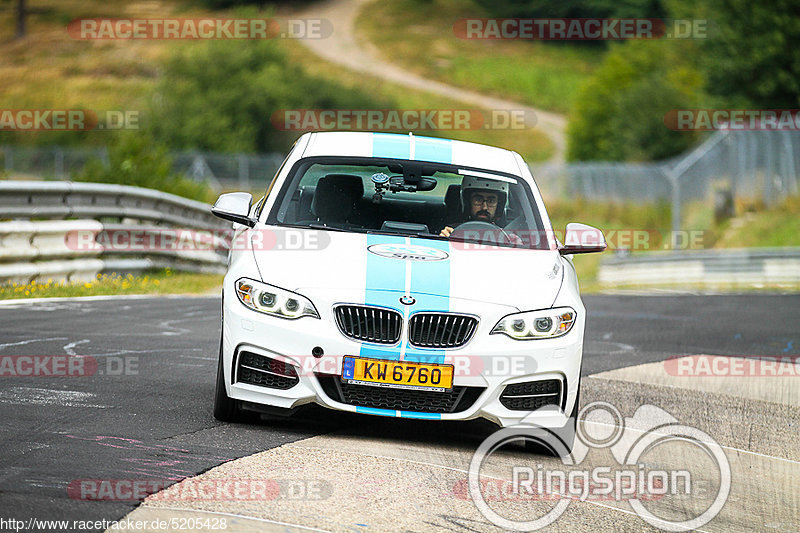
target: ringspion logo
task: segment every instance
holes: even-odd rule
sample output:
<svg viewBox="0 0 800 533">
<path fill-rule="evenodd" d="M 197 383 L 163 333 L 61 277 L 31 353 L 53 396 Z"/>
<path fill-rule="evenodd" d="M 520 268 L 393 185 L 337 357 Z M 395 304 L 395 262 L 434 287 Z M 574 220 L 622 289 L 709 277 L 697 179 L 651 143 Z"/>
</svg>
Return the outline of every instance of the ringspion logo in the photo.
<svg viewBox="0 0 800 533">
<path fill-rule="evenodd" d="M 533 531 L 546 527 L 557 521 L 573 501 L 605 501 L 624 502 L 643 520 L 655 528 L 670 531 L 685 531 L 700 528 L 717 516 L 728 500 L 731 488 L 731 467 L 722 447 L 709 435 L 701 430 L 681 423 L 669 413 L 654 405 L 640 405 L 631 417 L 624 417 L 618 408 L 608 402 L 592 402 L 577 414 L 573 447 L 565 442 L 564 435 L 535 423 L 537 415 L 544 413 L 544 408 L 534 412 L 520 424 L 499 430 L 483 441 L 472 457 L 466 482 L 454 485 L 453 496 L 463 498 L 467 493 L 481 514 L 493 524 L 506 530 Z M 529 454 L 502 459 L 499 450 L 525 441 L 536 444 L 559 456 L 561 461 L 539 462 Z M 496 500 L 507 503 L 522 502 L 524 506 L 491 506 Z M 556 502 L 551 506 L 534 506 L 527 503 L 535 501 Z M 694 505 L 684 505 L 689 497 Z"/>
</svg>

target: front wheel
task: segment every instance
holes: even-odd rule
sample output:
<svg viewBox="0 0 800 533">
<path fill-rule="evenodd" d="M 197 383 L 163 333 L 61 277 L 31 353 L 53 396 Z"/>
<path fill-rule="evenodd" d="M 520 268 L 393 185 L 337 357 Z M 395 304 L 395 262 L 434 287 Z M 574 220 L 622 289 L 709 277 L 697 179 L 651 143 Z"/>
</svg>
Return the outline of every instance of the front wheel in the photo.
<svg viewBox="0 0 800 533">
<path fill-rule="evenodd" d="M 579 412 L 580 394 L 580 382 L 579 380 L 575 403 L 566 425 L 561 428 L 548 430 L 548 439 L 525 439 L 525 449 L 530 452 L 537 453 L 543 453 L 555 456 L 562 456 L 565 452 L 568 454 L 572 452 L 577 429 L 577 420 Z M 551 444 L 547 441 L 551 438 L 555 438 L 559 442 Z"/>
<path fill-rule="evenodd" d="M 224 374 L 222 344 L 221 338 L 218 362 L 213 414 L 216 419 L 225 422 L 235 422 L 243 420 L 242 412 L 236 400 L 230 398 L 227 394 Z"/>
</svg>

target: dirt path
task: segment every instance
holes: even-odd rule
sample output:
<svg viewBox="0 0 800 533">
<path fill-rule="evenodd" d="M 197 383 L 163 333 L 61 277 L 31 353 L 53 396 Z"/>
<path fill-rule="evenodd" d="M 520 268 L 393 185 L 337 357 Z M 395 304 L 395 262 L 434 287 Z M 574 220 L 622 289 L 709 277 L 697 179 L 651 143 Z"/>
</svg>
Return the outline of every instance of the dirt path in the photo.
<svg viewBox="0 0 800 533">
<path fill-rule="evenodd" d="M 407 87 L 436 94 L 484 109 L 511 110 L 524 110 L 535 113 L 538 127 L 553 140 L 555 150 L 550 162 L 563 162 L 566 144 L 564 131 L 566 126 L 566 118 L 562 115 L 533 108 L 511 101 L 482 94 L 425 78 L 394 65 L 385 60 L 375 46 L 368 42 L 357 42 L 355 36 L 355 21 L 362 6 L 372 0 L 325 0 L 311 5 L 295 15 L 301 17 L 328 19 L 333 25 L 333 35 L 325 39 L 312 39 L 302 40 L 303 44 L 320 57 L 353 70 L 368 73 Z"/>
</svg>

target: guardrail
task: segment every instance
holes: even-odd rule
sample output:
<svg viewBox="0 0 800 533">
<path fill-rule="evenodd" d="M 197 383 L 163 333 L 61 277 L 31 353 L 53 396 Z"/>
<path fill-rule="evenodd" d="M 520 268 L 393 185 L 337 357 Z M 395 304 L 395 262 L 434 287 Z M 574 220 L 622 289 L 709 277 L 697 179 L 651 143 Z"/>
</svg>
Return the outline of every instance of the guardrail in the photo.
<svg viewBox="0 0 800 533">
<path fill-rule="evenodd" d="M 621 286 L 695 285 L 712 287 L 737 285 L 750 286 L 791 284 L 800 284 L 800 248 L 779 248 L 725 249 L 670 252 L 651 252 L 646 254 L 623 257 L 613 256 L 604 258 L 598 271 L 598 281 L 604 285 Z"/>
<path fill-rule="evenodd" d="M 224 237 L 231 226 L 211 215 L 210 205 L 158 191 L 136 187 L 106 184 L 63 182 L 1 181 L 0 186 L 0 219 L 13 219 L 0 222 L 0 282 L 28 283 L 33 280 L 80 281 L 92 279 L 99 273 L 106 271 L 128 272 L 167 267 L 180 271 L 223 273 L 226 265 L 227 243 Z"/>
</svg>

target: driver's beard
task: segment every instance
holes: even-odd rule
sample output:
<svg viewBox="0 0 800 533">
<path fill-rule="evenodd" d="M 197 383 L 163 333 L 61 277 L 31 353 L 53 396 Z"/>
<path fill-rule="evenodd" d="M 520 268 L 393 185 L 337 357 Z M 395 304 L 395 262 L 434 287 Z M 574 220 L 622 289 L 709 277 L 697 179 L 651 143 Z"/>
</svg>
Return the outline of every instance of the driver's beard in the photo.
<svg viewBox="0 0 800 533">
<path fill-rule="evenodd" d="M 480 210 L 472 217 L 474 221 L 475 220 L 493 222 L 491 214 L 488 210 Z M 485 218 L 482 216 L 485 215 Z"/>
</svg>

